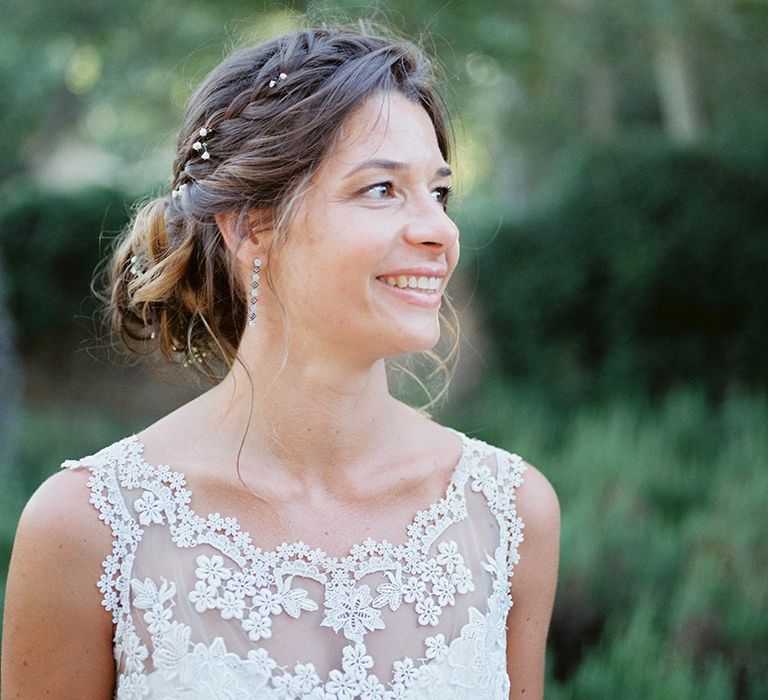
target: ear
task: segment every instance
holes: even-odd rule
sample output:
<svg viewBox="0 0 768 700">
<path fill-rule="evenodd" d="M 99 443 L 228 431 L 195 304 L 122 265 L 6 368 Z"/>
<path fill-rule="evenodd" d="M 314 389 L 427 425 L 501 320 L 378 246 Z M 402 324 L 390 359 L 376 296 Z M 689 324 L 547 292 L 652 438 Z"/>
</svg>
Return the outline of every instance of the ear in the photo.
<svg viewBox="0 0 768 700">
<path fill-rule="evenodd" d="M 239 214 L 234 211 L 222 214 L 216 214 L 215 219 L 225 244 L 230 253 L 235 255 L 239 263 L 248 268 L 252 267 L 252 262 L 255 257 L 263 257 L 266 251 L 264 243 L 266 237 L 258 224 L 260 217 L 256 214 L 249 214 L 247 218 L 247 225 L 250 235 L 242 237 L 238 229 Z"/>
</svg>

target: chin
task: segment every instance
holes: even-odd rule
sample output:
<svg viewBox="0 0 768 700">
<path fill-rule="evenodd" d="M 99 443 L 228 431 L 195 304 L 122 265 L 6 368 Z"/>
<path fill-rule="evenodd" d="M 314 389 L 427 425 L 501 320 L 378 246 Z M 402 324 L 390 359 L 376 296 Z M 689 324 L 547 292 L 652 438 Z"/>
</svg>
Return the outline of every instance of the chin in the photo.
<svg viewBox="0 0 768 700">
<path fill-rule="evenodd" d="M 397 355 L 426 352 L 433 349 L 438 343 L 440 339 L 440 332 L 439 323 L 435 323 L 434 328 L 427 328 L 413 329 L 409 334 L 405 329 L 401 329 L 397 344 L 397 349 L 389 354 Z"/>
</svg>

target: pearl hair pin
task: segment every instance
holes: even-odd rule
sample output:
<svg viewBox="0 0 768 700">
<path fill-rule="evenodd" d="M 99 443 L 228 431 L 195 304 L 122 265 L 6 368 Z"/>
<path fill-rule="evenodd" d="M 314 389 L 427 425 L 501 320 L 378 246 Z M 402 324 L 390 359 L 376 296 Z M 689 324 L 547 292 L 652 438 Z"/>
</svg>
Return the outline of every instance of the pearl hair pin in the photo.
<svg viewBox="0 0 768 700">
<path fill-rule="evenodd" d="M 277 79 L 271 79 L 269 83 L 269 88 L 274 88 L 279 80 L 280 81 L 287 79 L 287 74 L 283 72 L 281 72 L 278 77 Z"/>
<path fill-rule="evenodd" d="M 200 158 L 203 160 L 208 160 L 210 156 L 207 143 L 204 139 L 212 131 L 204 127 L 199 129 L 198 136 L 201 138 L 192 144 L 192 149 L 198 152 L 202 151 Z"/>
</svg>

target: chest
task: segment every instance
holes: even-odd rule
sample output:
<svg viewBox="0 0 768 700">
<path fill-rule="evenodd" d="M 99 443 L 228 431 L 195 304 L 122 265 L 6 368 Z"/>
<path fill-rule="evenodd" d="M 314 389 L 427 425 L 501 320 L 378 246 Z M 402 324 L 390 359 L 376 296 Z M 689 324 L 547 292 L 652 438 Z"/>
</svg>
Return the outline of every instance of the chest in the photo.
<svg viewBox="0 0 768 700">
<path fill-rule="evenodd" d="M 504 626 L 511 599 L 508 581 L 521 526 L 503 504 L 505 482 L 477 459 L 460 464 L 443 496 L 415 515 L 395 539 L 368 537 L 359 541 L 351 521 L 345 541 L 354 543 L 340 556 L 304 540 L 287 539 L 271 548 L 230 514 L 202 513 L 192 507 L 194 499 L 183 476 L 148 466 L 95 474 L 92 501 L 116 534 L 114 552 L 105 562 L 105 574 L 98 583 L 117 624 L 115 650 L 122 697 L 183 697 L 254 697 L 503 698 L 506 686 Z M 132 682 L 143 694 L 129 694 Z"/>
</svg>

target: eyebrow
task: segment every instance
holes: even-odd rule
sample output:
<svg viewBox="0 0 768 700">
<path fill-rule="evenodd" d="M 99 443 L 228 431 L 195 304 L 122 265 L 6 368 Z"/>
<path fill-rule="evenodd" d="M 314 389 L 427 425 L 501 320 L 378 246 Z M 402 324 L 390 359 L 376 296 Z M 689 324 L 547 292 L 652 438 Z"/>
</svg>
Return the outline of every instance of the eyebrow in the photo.
<svg viewBox="0 0 768 700">
<path fill-rule="evenodd" d="M 407 163 L 385 159 L 373 159 L 364 162 L 358 165 L 345 175 L 345 179 L 365 169 L 371 169 L 373 168 L 394 171 L 404 171 L 410 167 Z M 435 174 L 440 177 L 450 177 L 452 174 L 451 168 L 446 165 L 438 168 Z"/>
</svg>

